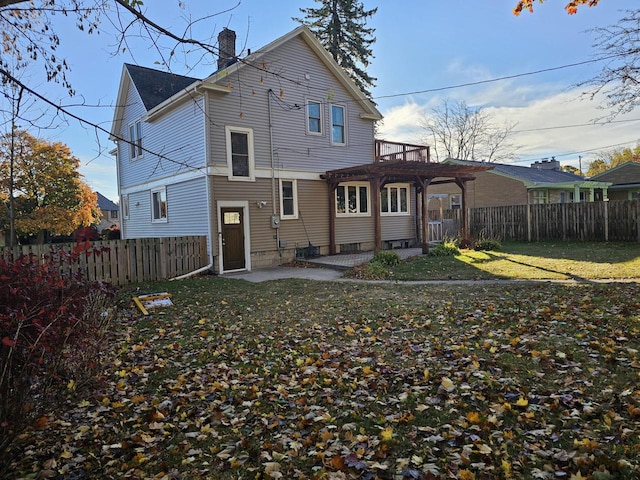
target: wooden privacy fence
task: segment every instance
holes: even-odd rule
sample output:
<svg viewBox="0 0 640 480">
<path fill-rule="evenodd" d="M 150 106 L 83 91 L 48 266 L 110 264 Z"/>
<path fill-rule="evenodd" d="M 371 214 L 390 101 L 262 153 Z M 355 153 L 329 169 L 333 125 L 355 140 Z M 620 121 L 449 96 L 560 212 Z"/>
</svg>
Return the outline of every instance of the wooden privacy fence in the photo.
<svg viewBox="0 0 640 480">
<path fill-rule="evenodd" d="M 63 273 L 80 272 L 89 280 L 105 281 L 117 285 L 168 279 L 186 274 L 207 266 L 208 261 L 206 236 L 186 236 L 184 237 L 147 238 L 124 240 L 92 241 L 88 250 L 82 251 L 77 244 L 60 244 L 26 245 L 11 248 L 7 247 L 0 247 L 0 255 L 7 260 L 24 255 L 35 255 L 43 261 L 56 261 Z M 58 255 L 61 250 L 66 253 L 77 252 L 79 258 L 69 263 L 59 259 L 65 255 Z"/>
<path fill-rule="evenodd" d="M 631 241 L 640 242 L 640 200 L 619 201 L 507 206 L 495 207 L 473 208 L 468 210 L 469 233 L 474 238 L 484 237 L 497 238 L 504 241 Z M 444 215 L 454 226 L 456 234 L 460 231 L 461 221 L 461 210 L 448 210 Z"/>
</svg>

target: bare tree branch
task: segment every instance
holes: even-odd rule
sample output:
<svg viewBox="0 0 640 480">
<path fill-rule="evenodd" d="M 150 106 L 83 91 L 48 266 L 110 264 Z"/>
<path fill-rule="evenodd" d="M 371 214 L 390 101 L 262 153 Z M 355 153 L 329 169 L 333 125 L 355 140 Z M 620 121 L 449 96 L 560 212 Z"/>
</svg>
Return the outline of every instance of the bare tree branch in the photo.
<svg viewBox="0 0 640 480">
<path fill-rule="evenodd" d="M 434 108 L 430 115 L 426 116 L 422 122 L 422 126 L 428 134 L 426 142 L 432 145 L 437 160 L 448 158 L 471 160 L 479 160 L 491 162 L 513 158 L 515 147 L 509 140 L 516 124 L 508 123 L 498 126 L 487 111 L 481 108 L 474 110 L 463 101 L 452 101 L 445 99 L 440 106 Z"/>
</svg>

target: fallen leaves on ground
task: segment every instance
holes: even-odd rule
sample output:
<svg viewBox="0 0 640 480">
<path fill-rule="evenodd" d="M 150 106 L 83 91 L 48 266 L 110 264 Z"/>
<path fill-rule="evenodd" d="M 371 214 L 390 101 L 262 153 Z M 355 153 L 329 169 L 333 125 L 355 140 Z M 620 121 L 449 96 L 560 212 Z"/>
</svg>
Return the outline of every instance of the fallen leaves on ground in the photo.
<svg viewBox="0 0 640 480">
<path fill-rule="evenodd" d="M 130 310 L 123 314 L 104 368 L 104 388 L 72 403 L 66 412 L 52 412 L 14 445 L 15 461 L 8 478 L 309 479 L 491 479 L 495 478 L 576 479 L 638 478 L 640 474 L 640 345 L 640 286 L 632 284 L 566 286 L 495 284 L 472 286 L 420 286 L 329 283 L 289 280 L 254 285 L 234 280 L 204 278 L 169 284 L 176 306 L 145 318 Z"/>
</svg>

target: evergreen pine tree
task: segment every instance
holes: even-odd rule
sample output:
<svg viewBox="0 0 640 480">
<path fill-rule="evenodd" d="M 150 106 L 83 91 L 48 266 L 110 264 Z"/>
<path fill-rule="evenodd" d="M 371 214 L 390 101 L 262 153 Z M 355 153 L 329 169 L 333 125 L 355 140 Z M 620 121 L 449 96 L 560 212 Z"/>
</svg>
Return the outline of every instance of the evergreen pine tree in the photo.
<svg viewBox="0 0 640 480">
<path fill-rule="evenodd" d="M 318 8 L 301 8 L 300 10 L 306 17 L 292 19 L 309 27 L 337 62 L 355 82 L 362 91 L 370 98 L 371 94 L 369 88 L 374 86 L 377 79 L 369 75 L 366 70 L 373 55 L 371 47 L 375 40 L 374 34 L 375 29 L 366 27 L 366 20 L 377 12 L 377 7 L 366 11 L 361 1 L 355 0 L 314 0 L 322 5 Z"/>
</svg>

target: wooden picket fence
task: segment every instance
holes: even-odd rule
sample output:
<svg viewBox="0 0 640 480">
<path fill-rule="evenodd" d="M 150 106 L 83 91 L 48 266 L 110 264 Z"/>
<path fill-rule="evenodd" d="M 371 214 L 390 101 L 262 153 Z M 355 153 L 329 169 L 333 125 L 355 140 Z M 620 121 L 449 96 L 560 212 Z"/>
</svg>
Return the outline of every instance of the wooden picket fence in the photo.
<svg viewBox="0 0 640 480">
<path fill-rule="evenodd" d="M 596 242 L 617 241 L 627 241 L 640 242 L 640 200 L 624 201 L 590 202 L 557 204 L 527 205 L 475 208 L 468 210 L 469 231 L 472 238 L 486 237 L 499 239 L 503 241 L 592 241 Z M 445 218 L 449 219 L 459 231 L 461 223 L 461 210 L 452 210 L 445 213 Z"/>
<path fill-rule="evenodd" d="M 63 273 L 80 272 L 89 281 L 104 281 L 119 286 L 141 282 L 164 280 L 183 275 L 208 265 L 207 242 L 205 236 L 186 236 L 184 237 L 147 238 L 124 240 L 94 241 L 86 250 L 83 244 L 62 244 L 24 245 L 12 248 L 0 246 L 0 256 L 8 260 L 24 255 L 34 255 L 42 261 L 55 261 Z M 70 254 L 77 258 L 69 262 L 61 259 Z"/>
</svg>

